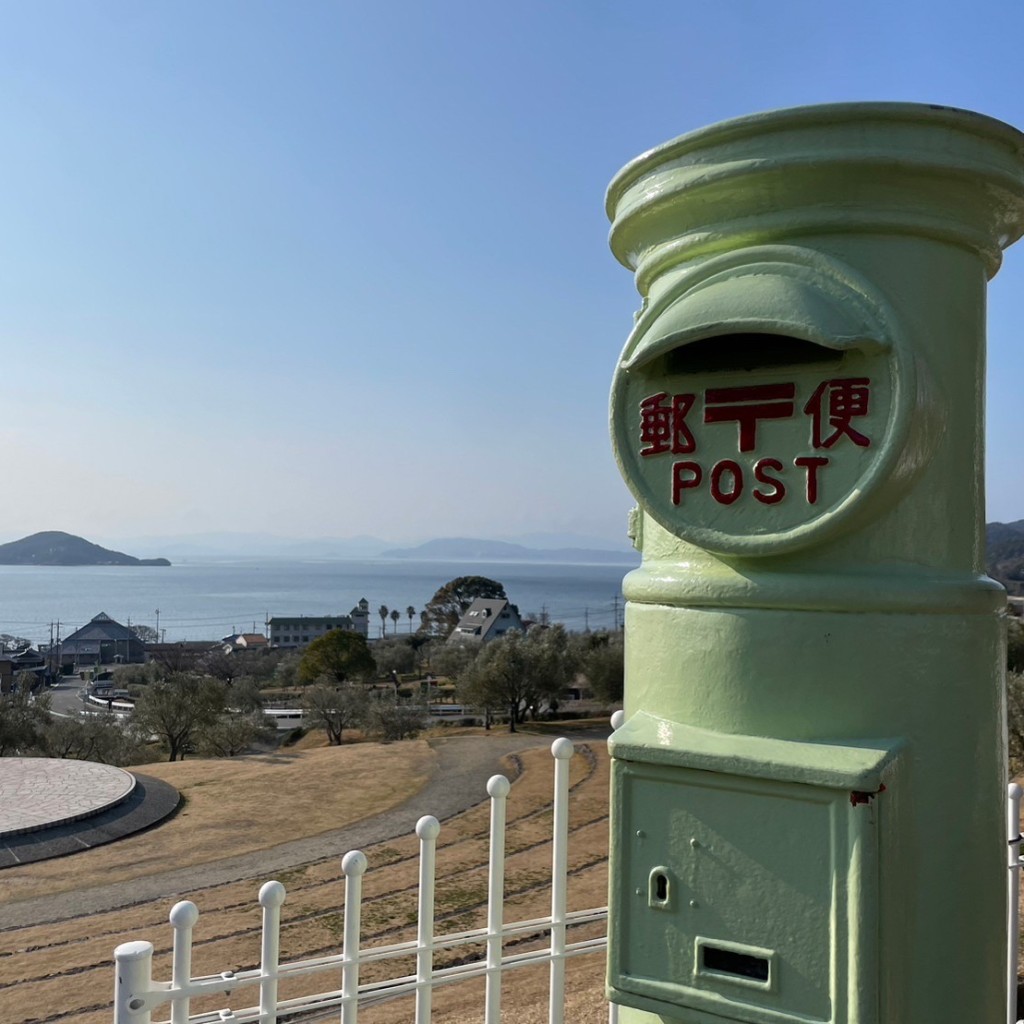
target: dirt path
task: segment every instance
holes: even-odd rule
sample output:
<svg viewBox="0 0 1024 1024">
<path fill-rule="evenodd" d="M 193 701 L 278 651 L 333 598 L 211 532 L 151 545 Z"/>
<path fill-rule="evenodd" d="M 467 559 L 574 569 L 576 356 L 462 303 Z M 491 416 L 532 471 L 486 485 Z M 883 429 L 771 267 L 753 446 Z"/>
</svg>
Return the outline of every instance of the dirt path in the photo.
<svg viewBox="0 0 1024 1024">
<path fill-rule="evenodd" d="M 429 812 L 442 821 L 486 799 L 486 781 L 491 775 L 502 770 L 501 760 L 508 754 L 551 744 L 549 739 L 535 735 L 496 733 L 486 736 L 445 737 L 432 742 L 438 754 L 438 768 L 424 788 L 396 808 L 341 829 L 285 843 L 256 852 L 193 867 L 181 867 L 157 874 L 59 895 L 0 903 L 0 929 L 49 923 L 162 898 L 185 897 L 207 887 L 257 877 L 270 878 L 277 872 L 335 856 L 412 832 L 419 817 Z"/>
</svg>

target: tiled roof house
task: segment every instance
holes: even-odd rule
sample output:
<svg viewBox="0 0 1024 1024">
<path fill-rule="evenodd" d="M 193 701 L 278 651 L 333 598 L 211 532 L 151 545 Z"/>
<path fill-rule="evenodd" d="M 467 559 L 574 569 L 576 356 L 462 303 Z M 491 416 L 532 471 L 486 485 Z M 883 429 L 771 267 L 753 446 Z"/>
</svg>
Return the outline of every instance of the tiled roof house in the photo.
<svg viewBox="0 0 1024 1024">
<path fill-rule="evenodd" d="M 474 642 L 485 643 L 498 637 L 511 630 L 525 630 L 517 608 L 506 600 L 498 600 L 478 598 L 471 603 L 448 638 L 448 643 Z"/>
<path fill-rule="evenodd" d="M 140 663 L 145 660 L 145 645 L 133 630 L 115 621 L 102 611 L 87 624 L 64 638 L 60 646 L 60 660 L 62 665 L 94 665 L 133 662 Z"/>
</svg>

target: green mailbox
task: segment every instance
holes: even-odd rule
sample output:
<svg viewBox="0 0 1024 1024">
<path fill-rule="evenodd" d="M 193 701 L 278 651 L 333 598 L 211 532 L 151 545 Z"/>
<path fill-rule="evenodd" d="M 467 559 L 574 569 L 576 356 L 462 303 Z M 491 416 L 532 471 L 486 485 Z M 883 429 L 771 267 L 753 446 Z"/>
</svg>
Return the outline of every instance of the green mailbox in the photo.
<svg viewBox="0 0 1024 1024">
<path fill-rule="evenodd" d="M 607 202 L 614 255 L 634 272 L 643 303 L 612 381 L 611 422 L 616 459 L 638 504 L 630 529 L 644 562 L 626 578 L 626 716 L 612 736 L 612 825 L 608 989 L 626 1024 L 645 1024 L 653 1015 L 702 1024 L 891 1024 L 998 1020 L 1005 1011 L 1005 766 L 1003 590 L 984 575 L 982 464 L 985 288 L 1007 246 L 1024 233 L 1024 136 L 1001 122 L 952 108 L 903 104 L 846 104 L 775 112 L 723 123 L 674 140 L 635 159 L 612 181 Z"/>
</svg>

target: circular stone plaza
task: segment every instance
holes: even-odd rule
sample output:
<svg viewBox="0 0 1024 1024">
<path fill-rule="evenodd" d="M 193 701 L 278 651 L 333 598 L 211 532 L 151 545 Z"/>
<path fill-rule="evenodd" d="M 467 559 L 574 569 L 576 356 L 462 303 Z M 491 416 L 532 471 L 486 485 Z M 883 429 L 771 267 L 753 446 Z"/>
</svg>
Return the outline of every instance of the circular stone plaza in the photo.
<svg viewBox="0 0 1024 1024">
<path fill-rule="evenodd" d="M 108 765 L 69 759 L 4 757 L 0 781 L 0 869 L 73 853 L 110 842 L 147 828 L 168 817 L 177 809 L 181 798 L 177 790 L 165 782 Z"/>
</svg>

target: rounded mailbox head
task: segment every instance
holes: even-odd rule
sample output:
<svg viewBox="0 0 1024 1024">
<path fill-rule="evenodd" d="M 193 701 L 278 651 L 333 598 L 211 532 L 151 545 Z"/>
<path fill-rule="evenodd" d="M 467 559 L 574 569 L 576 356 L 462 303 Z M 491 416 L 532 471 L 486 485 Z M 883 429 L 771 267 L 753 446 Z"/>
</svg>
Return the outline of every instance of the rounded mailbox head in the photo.
<svg viewBox="0 0 1024 1024">
<path fill-rule="evenodd" d="M 644 510 L 669 531 L 708 550 L 735 555 L 768 555 L 796 549 L 828 536 L 864 509 L 883 482 L 897 477 L 918 385 L 914 362 L 907 357 L 892 311 L 864 280 L 834 259 L 800 247 L 754 246 L 705 261 L 658 296 L 645 311 L 628 342 L 616 372 L 612 392 L 612 430 L 617 459 L 626 482 Z"/>
</svg>

